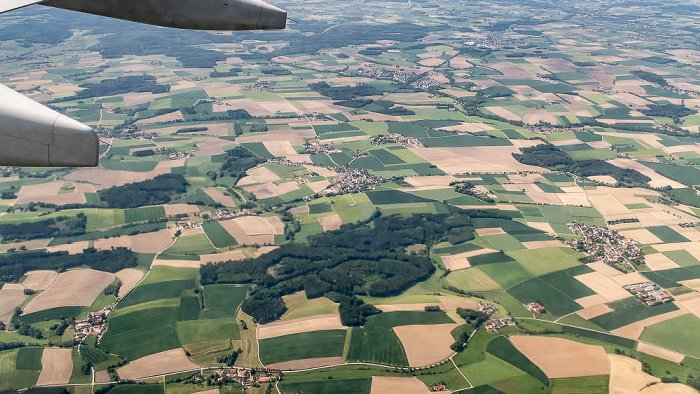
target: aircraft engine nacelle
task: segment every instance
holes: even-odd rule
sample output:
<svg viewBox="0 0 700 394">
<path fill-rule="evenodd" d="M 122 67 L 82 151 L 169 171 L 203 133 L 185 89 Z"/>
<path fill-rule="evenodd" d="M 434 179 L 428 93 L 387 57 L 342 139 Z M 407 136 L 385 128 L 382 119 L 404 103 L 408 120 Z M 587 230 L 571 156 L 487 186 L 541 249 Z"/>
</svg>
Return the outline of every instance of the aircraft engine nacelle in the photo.
<svg viewBox="0 0 700 394">
<path fill-rule="evenodd" d="M 251 30 L 282 29 L 286 27 L 287 12 L 259 0 L 48 0 L 41 3 L 43 5 L 138 22 L 161 26 L 187 29 L 206 30 Z"/>
<path fill-rule="evenodd" d="M 98 165 L 99 155 L 99 140 L 91 128 L 81 123 L 42 105 L 22 95 L 3 85 L 0 85 L 0 166 L 51 167 L 94 167 Z"/>
</svg>

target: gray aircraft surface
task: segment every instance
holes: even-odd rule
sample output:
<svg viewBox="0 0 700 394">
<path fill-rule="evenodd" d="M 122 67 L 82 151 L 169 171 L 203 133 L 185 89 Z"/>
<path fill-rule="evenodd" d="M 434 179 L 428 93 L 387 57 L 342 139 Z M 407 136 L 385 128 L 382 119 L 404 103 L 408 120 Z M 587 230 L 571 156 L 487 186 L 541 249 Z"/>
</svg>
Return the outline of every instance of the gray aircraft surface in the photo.
<svg viewBox="0 0 700 394">
<path fill-rule="evenodd" d="M 99 141 L 92 128 L 44 106 L 0 84 L 0 166 L 77 167 L 96 167 L 99 160 Z M 287 12 L 260 0 L 0 0 L 0 14 L 26 6 L 38 4 L 120 19 L 161 26 L 187 29 L 206 30 L 255 30 L 282 29 L 286 28 Z"/>
</svg>

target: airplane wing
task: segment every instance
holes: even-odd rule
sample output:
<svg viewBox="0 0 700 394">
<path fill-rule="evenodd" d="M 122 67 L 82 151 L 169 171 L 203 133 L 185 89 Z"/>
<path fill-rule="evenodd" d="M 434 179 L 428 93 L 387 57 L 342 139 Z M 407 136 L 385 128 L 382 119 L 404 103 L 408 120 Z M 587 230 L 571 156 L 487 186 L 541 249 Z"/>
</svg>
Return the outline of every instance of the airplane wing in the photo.
<svg viewBox="0 0 700 394">
<path fill-rule="evenodd" d="M 44 0 L 5 0 L 0 2 L 0 13 L 4 13 L 10 11 L 27 6 L 34 4 L 40 3 Z"/>
</svg>

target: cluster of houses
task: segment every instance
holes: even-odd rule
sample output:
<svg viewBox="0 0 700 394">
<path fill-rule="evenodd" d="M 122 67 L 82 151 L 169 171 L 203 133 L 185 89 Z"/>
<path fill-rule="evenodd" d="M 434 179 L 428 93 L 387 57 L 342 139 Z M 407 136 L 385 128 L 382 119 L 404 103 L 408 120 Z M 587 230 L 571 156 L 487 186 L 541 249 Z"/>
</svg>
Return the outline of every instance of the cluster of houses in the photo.
<svg viewBox="0 0 700 394">
<path fill-rule="evenodd" d="M 538 133 L 549 134 L 549 133 L 570 132 L 593 132 L 588 129 L 576 129 L 564 127 L 558 127 L 550 125 L 542 124 L 538 124 L 536 125 L 527 125 L 525 128 L 530 131 Z"/>
<path fill-rule="evenodd" d="M 320 154 L 340 153 L 342 150 L 333 147 L 329 145 L 318 142 L 312 141 L 307 141 L 305 144 L 305 153 Z"/>
<path fill-rule="evenodd" d="M 406 137 L 402 135 L 398 134 L 390 134 L 388 135 L 381 135 L 374 137 L 371 143 L 374 145 L 380 145 L 389 144 L 393 143 L 408 147 L 419 147 L 423 145 L 416 138 L 410 137 Z"/>
<path fill-rule="evenodd" d="M 673 297 L 662 288 L 655 283 L 651 282 L 643 282 L 624 286 L 625 289 L 634 295 L 640 300 L 650 306 L 657 305 L 673 301 Z"/>
<path fill-rule="evenodd" d="M 270 91 L 271 87 L 276 85 L 279 83 L 276 81 L 260 81 L 256 83 L 248 86 L 248 90 L 255 91 Z"/>
<path fill-rule="evenodd" d="M 479 306 L 478 310 L 483 313 L 490 317 L 499 311 L 496 307 L 489 303 L 480 303 Z"/>
<path fill-rule="evenodd" d="M 684 223 L 680 223 L 679 226 L 683 228 L 691 228 L 698 227 L 700 226 L 700 222 L 688 222 Z"/>
<path fill-rule="evenodd" d="M 640 247 L 634 240 L 620 235 L 617 231 L 602 227 L 589 225 L 579 222 L 569 223 L 573 234 L 581 237 L 577 240 L 565 241 L 568 245 L 578 250 L 600 259 L 605 263 L 626 272 L 621 266 L 629 265 L 629 262 L 644 263 L 644 256 Z"/>
<path fill-rule="evenodd" d="M 526 309 L 527 309 L 537 317 L 547 312 L 544 306 L 539 303 L 530 303 L 525 305 Z"/>
<path fill-rule="evenodd" d="M 256 376 L 253 370 L 245 368 L 228 368 L 224 369 L 220 369 L 214 372 L 214 374 L 219 382 L 236 382 L 242 385 L 245 390 L 256 384 L 266 383 L 270 383 L 273 381 L 273 377 L 265 373 L 262 373 Z"/>
<path fill-rule="evenodd" d="M 193 156 L 195 151 L 191 150 L 186 152 L 176 151 L 172 151 L 172 152 L 168 154 L 169 159 L 172 160 L 187 158 Z"/>
<path fill-rule="evenodd" d="M 495 332 L 495 331 L 508 325 L 513 325 L 515 324 L 512 319 L 508 318 L 496 318 L 498 319 L 493 319 L 489 320 L 485 323 L 485 327 L 487 331 L 491 332 Z"/>
<path fill-rule="evenodd" d="M 88 336 L 92 335 L 98 337 L 98 341 L 107 329 L 107 318 L 113 307 L 113 305 L 109 305 L 100 311 L 88 313 L 86 318 L 82 320 L 75 320 L 72 326 L 74 330 L 74 340 L 78 341 L 82 341 Z"/>
<path fill-rule="evenodd" d="M 336 195 L 363 192 L 374 190 L 375 185 L 382 183 L 386 180 L 383 178 L 372 175 L 365 169 L 361 168 L 338 168 L 337 171 L 339 175 L 335 180 L 332 186 L 325 190 L 325 195 Z"/>
<path fill-rule="evenodd" d="M 254 212 L 247 209 L 243 209 L 238 212 L 232 213 L 225 209 L 219 209 L 211 216 L 211 220 L 216 221 L 231 219 L 238 217 L 247 216 L 257 216 L 257 213 Z"/>
<path fill-rule="evenodd" d="M 187 229 L 195 229 L 202 228 L 202 225 L 199 223 L 193 222 L 189 220 L 185 220 L 187 221 L 181 221 L 177 222 L 176 226 L 179 227 L 184 230 Z"/>
<path fill-rule="evenodd" d="M 440 75 L 430 72 L 416 81 L 410 84 L 413 88 L 427 90 L 436 87 L 442 84 L 437 80 L 433 78 Z"/>
</svg>

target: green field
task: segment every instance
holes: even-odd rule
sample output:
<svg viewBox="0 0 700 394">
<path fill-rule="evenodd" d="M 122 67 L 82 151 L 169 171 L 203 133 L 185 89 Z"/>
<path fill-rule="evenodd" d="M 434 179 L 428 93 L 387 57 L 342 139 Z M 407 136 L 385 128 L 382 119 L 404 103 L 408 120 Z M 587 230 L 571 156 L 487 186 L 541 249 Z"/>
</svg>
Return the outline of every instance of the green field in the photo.
<svg viewBox="0 0 700 394">
<path fill-rule="evenodd" d="M 176 324 L 179 311 L 179 307 L 163 307 L 140 310 L 114 317 L 110 316 L 110 325 L 101 342 L 102 347 L 110 353 L 124 355 L 130 360 L 134 360 L 155 353 L 180 347 L 177 337 Z"/>
<path fill-rule="evenodd" d="M 259 340 L 260 358 L 264 365 L 296 360 L 314 358 L 339 357 L 343 355 L 343 348 L 345 343 L 347 330 L 326 330 L 324 331 L 316 331 Z"/>
<path fill-rule="evenodd" d="M 179 312 L 178 315 L 178 321 L 182 321 L 199 320 L 201 313 L 200 302 L 200 298 L 197 296 L 182 296 L 180 302 Z"/>
<path fill-rule="evenodd" d="M 551 379 L 551 394 L 575 394 L 583 392 L 593 394 L 605 394 L 609 393 L 609 387 L 610 375 L 599 375 L 597 376 L 593 376 L 570 378 L 563 378 Z"/>
<path fill-rule="evenodd" d="M 563 316 L 583 308 L 563 292 L 552 286 L 540 278 L 533 278 L 525 282 L 519 284 L 507 290 L 507 292 L 524 304 L 539 302 L 545 307 L 547 311 L 558 317 Z"/>
<path fill-rule="evenodd" d="M 164 253 L 175 255 L 196 255 L 216 253 L 216 250 L 205 234 L 193 234 L 191 235 L 184 235 L 178 238 L 174 245 L 167 249 Z"/>
<path fill-rule="evenodd" d="M 577 259 L 583 255 L 568 247 L 562 247 L 560 248 L 552 248 L 530 249 L 508 252 L 508 255 L 515 259 L 526 269 L 535 276 L 543 275 L 554 272 L 582 265 Z"/>
<path fill-rule="evenodd" d="M 184 345 L 199 342 L 229 339 L 236 340 L 240 339 L 240 329 L 235 318 L 230 317 L 226 318 L 198 320 L 178 321 L 176 325 L 179 342 Z"/>
<path fill-rule="evenodd" d="M 32 371 L 41 370 L 42 367 L 41 360 L 44 348 L 38 347 L 27 347 L 23 348 L 20 348 L 17 356 L 16 365 L 16 370 L 27 370 Z"/>
<path fill-rule="evenodd" d="M 674 243 L 689 242 L 690 240 L 675 231 L 669 227 L 665 226 L 657 226 L 655 227 L 647 227 L 646 229 L 655 235 L 665 243 Z"/>
<path fill-rule="evenodd" d="M 680 250 L 676 251 L 670 251 L 662 253 L 681 266 L 689 266 L 700 265 L 700 261 L 691 254 L 685 250 Z"/>
<path fill-rule="evenodd" d="M 483 265 L 478 267 L 481 270 L 502 287 L 502 288 L 507 289 L 532 278 L 532 275 L 519 264 L 513 260 L 509 262 Z"/>
<path fill-rule="evenodd" d="M 483 236 L 482 239 L 492 246 L 492 248 L 496 250 L 509 251 L 519 250 L 525 248 L 519 240 L 509 234 L 497 234 L 493 235 Z"/>
<path fill-rule="evenodd" d="M 298 393 L 311 394 L 325 394 L 329 393 L 340 394 L 369 394 L 371 390 L 372 378 L 358 378 L 356 379 L 334 379 L 330 380 L 306 382 L 292 383 L 282 383 L 280 387 L 283 394 L 294 394 Z"/>
<path fill-rule="evenodd" d="M 19 349 L 0 351 L 0 389 L 4 390 L 25 388 L 35 385 L 39 375 L 39 370 L 30 371 L 26 370 L 18 370 L 17 365 L 17 361 Z"/>
<path fill-rule="evenodd" d="M 160 219 L 166 217 L 165 211 L 164 207 L 160 206 L 154 207 L 149 207 L 130 209 L 126 209 L 124 212 L 125 221 L 128 223 L 135 222 L 148 221 Z"/>
<path fill-rule="evenodd" d="M 692 314 L 687 314 L 661 322 L 645 328 L 640 340 L 654 344 L 673 350 L 696 357 L 700 357 L 700 341 L 697 340 L 697 336 L 700 331 L 700 319 Z"/>
<path fill-rule="evenodd" d="M 635 298 L 631 297 L 608 304 L 615 311 L 590 319 L 594 323 L 608 330 L 612 330 L 650 317 L 673 311 L 678 310 L 678 307 L 672 303 L 663 304 L 650 307 L 642 303 Z"/>
<path fill-rule="evenodd" d="M 576 299 L 597 294 L 592 290 L 573 277 L 586 273 L 594 271 L 593 270 L 584 265 L 583 265 L 560 271 L 553 272 L 539 277 L 558 290 L 562 292 L 572 299 Z"/>
<path fill-rule="evenodd" d="M 203 224 L 203 228 L 207 236 L 213 245 L 217 248 L 225 248 L 238 245 L 237 241 L 223 228 L 219 222 L 208 222 Z"/>
<path fill-rule="evenodd" d="M 43 321 L 54 320 L 73 316 L 77 317 L 81 312 L 83 308 L 78 306 L 69 306 L 67 307 L 59 307 L 37 312 L 21 316 L 21 320 L 26 323 L 31 324 L 39 323 Z"/>
<path fill-rule="evenodd" d="M 528 358 L 515 348 L 507 338 L 501 336 L 491 340 L 486 348 L 487 352 L 503 360 L 536 378 L 546 386 L 550 384 L 548 377 L 533 363 Z"/>
<path fill-rule="evenodd" d="M 203 287 L 204 299 L 204 309 L 202 315 L 202 319 L 215 319 L 225 317 L 234 317 L 239 306 L 245 298 L 248 288 L 247 286 L 243 286 L 223 284 L 218 284 L 214 285 L 207 285 Z"/>
<path fill-rule="evenodd" d="M 392 327 L 407 325 L 441 324 L 454 322 L 443 312 L 388 312 L 369 317 L 362 328 L 352 328 L 350 347 L 347 357 L 350 361 L 372 362 L 393 365 L 407 365 L 408 362 L 402 345 L 394 332 Z"/>
<path fill-rule="evenodd" d="M 152 283 L 142 282 L 148 284 L 141 284 L 130 292 L 119 304 L 119 309 L 137 304 L 161 299 L 174 298 L 179 298 L 185 290 L 193 289 L 197 283 L 194 279 L 181 279 L 176 280 Z"/>
<path fill-rule="evenodd" d="M 472 268 L 451 272 L 445 279 L 454 286 L 467 291 L 476 291 L 495 290 L 500 288 L 500 285 L 492 279 L 478 267 L 472 267 Z"/>
</svg>

